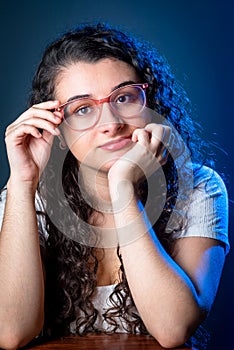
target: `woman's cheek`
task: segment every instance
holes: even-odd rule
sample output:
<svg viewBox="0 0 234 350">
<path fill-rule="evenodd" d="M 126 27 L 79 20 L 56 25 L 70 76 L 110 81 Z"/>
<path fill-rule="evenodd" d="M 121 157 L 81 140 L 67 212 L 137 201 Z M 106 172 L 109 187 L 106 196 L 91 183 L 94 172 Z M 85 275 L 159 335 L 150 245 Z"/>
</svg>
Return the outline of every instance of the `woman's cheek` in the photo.
<svg viewBox="0 0 234 350">
<path fill-rule="evenodd" d="M 137 116 L 128 120 L 128 123 L 129 125 L 133 130 L 139 128 L 143 128 L 148 124 L 152 122 L 152 114 L 151 110 L 147 108 L 142 112 L 140 116 Z"/>
</svg>

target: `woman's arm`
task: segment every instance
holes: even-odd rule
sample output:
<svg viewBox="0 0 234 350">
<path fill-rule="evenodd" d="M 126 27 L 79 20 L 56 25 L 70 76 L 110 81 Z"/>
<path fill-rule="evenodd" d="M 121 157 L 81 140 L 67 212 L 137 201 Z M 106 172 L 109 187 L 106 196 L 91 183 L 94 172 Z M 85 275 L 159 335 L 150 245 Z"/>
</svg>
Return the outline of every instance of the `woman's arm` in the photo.
<svg viewBox="0 0 234 350">
<path fill-rule="evenodd" d="M 120 240 L 122 258 L 129 286 L 137 308 L 149 332 L 165 347 L 173 347 L 183 344 L 193 333 L 197 327 L 204 319 L 212 306 L 218 286 L 224 262 L 224 248 L 215 239 L 193 237 L 178 239 L 175 245 L 173 258 L 167 254 L 154 233 L 149 229 L 145 219 L 141 215 L 136 200 L 132 199 L 126 209 L 115 214 L 115 221 Z M 127 193 L 127 189 L 121 188 L 121 194 Z M 129 236 L 129 232 L 134 232 L 137 237 L 134 241 L 134 234 Z"/>
<path fill-rule="evenodd" d="M 9 349 L 14 349 L 26 344 L 39 333 L 43 325 L 44 311 L 44 286 L 43 273 L 38 233 L 38 227 L 35 206 L 35 194 L 40 174 L 43 170 L 49 157 L 55 131 L 60 119 L 55 119 L 54 114 L 49 110 L 59 105 L 58 101 L 49 101 L 32 107 L 24 113 L 6 129 L 6 143 L 10 169 L 10 176 L 7 186 L 7 196 L 0 238 L 0 323 L 1 327 L 0 338 L 0 348 Z"/>
<path fill-rule="evenodd" d="M 7 197 L 5 211 L 0 238 L 0 282 L 1 286 L 0 291 L 0 322 L 1 326 L 0 347 L 7 349 L 13 349 L 26 344 L 42 330 L 44 310 L 44 286 L 42 266 L 39 243 L 38 231 L 36 215 L 34 204 L 34 195 L 29 189 L 21 183 L 19 185 L 8 183 Z"/>
<path fill-rule="evenodd" d="M 165 347 L 173 347 L 183 344 L 193 333 L 206 316 L 210 309 L 214 300 L 221 276 L 225 254 L 223 246 L 216 239 L 194 237 L 178 239 L 175 244 L 173 257 L 169 256 L 162 246 L 147 220 L 146 214 L 140 209 L 134 193 L 134 187 L 132 177 L 136 178 L 137 168 L 130 175 L 130 167 L 122 158 L 111 169 L 109 173 L 109 187 L 113 206 L 115 213 L 115 222 L 121 248 L 123 262 L 130 289 L 139 313 L 149 332 Z"/>
</svg>

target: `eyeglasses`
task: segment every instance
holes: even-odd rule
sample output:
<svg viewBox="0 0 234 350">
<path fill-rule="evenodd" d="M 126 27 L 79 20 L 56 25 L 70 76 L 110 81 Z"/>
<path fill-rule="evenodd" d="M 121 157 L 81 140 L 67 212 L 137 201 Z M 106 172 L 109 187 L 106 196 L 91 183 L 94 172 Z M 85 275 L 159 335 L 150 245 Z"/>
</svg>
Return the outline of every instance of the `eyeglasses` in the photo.
<svg viewBox="0 0 234 350">
<path fill-rule="evenodd" d="M 114 113 L 123 118 L 131 118 L 142 112 L 146 104 L 146 97 L 145 90 L 148 86 L 147 82 L 142 84 L 133 84 L 124 86 L 119 88 L 115 90 L 110 94 L 106 97 L 98 100 L 89 98 L 78 98 L 67 102 L 63 104 L 56 109 L 58 111 L 63 111 L 64 115 L 64 120 L 69 127 L 74 130 L 79 131 L 83 131 L 91 128 L 95 126 L 99 120 L 101 115 L 101 105 L 104 103 L 109 103 L 110 107 Z"/>
</svg>

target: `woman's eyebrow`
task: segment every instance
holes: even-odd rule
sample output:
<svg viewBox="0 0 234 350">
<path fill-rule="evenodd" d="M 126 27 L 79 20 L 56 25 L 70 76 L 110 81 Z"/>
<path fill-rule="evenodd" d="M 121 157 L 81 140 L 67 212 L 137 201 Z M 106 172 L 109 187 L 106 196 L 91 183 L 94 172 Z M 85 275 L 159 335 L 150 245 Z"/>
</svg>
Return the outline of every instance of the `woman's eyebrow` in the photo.
<svg viewBox="0 0 234 350">
<path fill-rule="evenodd" d="M 76 95 L 69 98 L 66 102 L 67 102 L 81 98 L 86 98 L 92 96 L 88 94 L 84 94 L 82 95 Z"/>
<path fill-rule="evenodd" d="M 112 92 L 118 89 L 119 88 L 126 86 L 127 85 L 134 84 L 137 82 L 131 81 L 127 81 L 123 82 L 116 86 L 111 90 Z"/>
<path fill-rule="evenodd" d="M 111 91 L 112 92 L 118 89 L 119 88 L 126 86 L 127 85 L 134 84 L 137 82 L 131 81 L 127 81 L 123 82 L 114 87 Z M 87 98 L 93 96 L 90 94 L 84 94 L 80 95 L 76 95 L 71 97 L 67 100 L 67 102 L 78 99 L 83 98 Z"/>
</svg>

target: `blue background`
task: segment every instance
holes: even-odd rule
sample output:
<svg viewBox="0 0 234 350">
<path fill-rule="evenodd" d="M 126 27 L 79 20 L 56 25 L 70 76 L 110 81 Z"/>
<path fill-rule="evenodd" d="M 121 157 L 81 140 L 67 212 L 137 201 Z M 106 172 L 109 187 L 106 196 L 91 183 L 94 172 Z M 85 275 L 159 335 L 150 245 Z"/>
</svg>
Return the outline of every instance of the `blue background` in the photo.
<svg viewBox="0 0 234 350">
<path fill-rule="evenodd" d="M 233 181 L 233 123 L 234 37 L 234 5 L 231 0 L 216 1 L 206 0 L 189 1 L 185 0 L 154 0 L 136 1 L 119 0 L 115 2 L 105 1 L 95 2 L 91 0 L 69 1 L 1 1 L 0 6 L 0 105 L 1 109 L 0 116 L 0 188 L 6 183 L 9 170 L 5 151 L 4 136 L 6 126 L 24 111 L 29 91 L 32 77 L 45 46 L 60 33 L 81 22 L 86 22 L 102 20 L 118 25 L 151 42 L 164 54 L 173 68 L 176 76 L 183 84 L 195 108 L 194 118 L 203 125 L 203 137 L 216 142 L 221 149 L 217 148 L 217 170 L 226 172 L 229 178 L 227 185 L 230 197 L 230 239 L 232 244 L 233 216 L 233 204 L 234 192 L 232 187 Z M 227 259 L 218 295 L 206 327 L 211 331 L 212 337 L 209 349 L 216 350 L 233 348 L 232 341 L 234 306 L 234 284 L 232 267 L 234 258 L 232 250 Z"/>
</svg>

